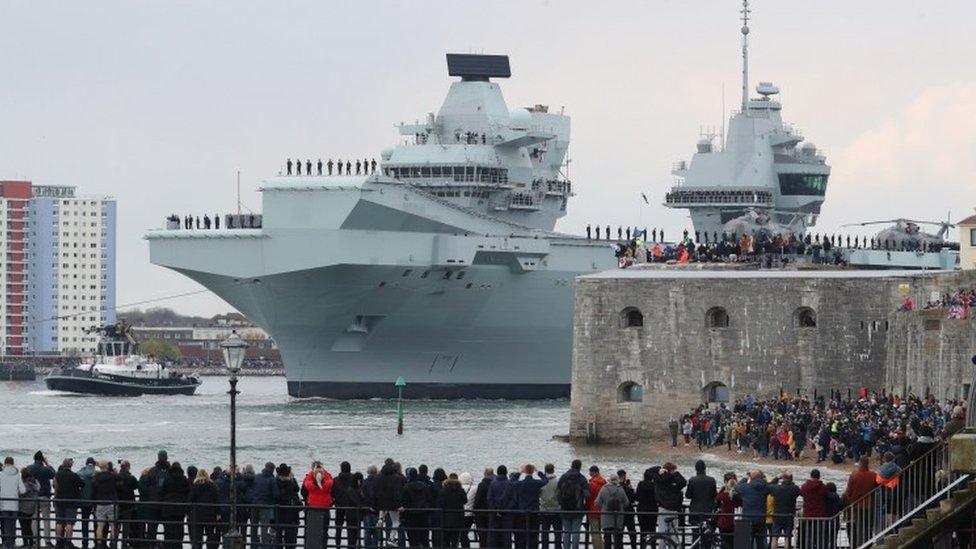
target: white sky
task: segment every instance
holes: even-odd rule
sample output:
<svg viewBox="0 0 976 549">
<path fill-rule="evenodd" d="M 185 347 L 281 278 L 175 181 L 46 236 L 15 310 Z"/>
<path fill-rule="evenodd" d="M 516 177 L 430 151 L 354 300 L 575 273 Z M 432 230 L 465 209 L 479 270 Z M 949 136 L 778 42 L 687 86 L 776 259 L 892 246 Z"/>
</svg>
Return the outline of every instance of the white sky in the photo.
<svg viewBox="0 0 976 549">
<path fill-rule="evenodd" d="M 372 157 L 395 142 L 394 122 L 416 120 L 438 108 L 449 84 L 444 57 L 445 52 L 509 53 L 514 77 L 501 83 L 510 107 L 543 103 L 572 115 L 571 174 L 577 194 L 558 230 L 581 233 L 587 222 L 664 226 L 672 235 L 690 225 L 685 214 L 660 207 L 674 161 L 691 157 L 700 126 L 721 126 L 723 84 L 728 108 L 736 108 L 739 94 L 739 1 L 431 1 L 131 1 L 65 2 L 33 0 L 4 2 L 0 28 L 0 179 L 27 178 L 39 184 L 76 184 L 82 193 L 115 195 L 119 203 L 119 304 L 194 290 L 196 284 L 150 263 L 143 230 L 161 225 L 167 213 L 230 211 L 234 205 L 235 172 L 240 169 L 247 206 L 260 209 L 259 182 L 277 171 L 286 157 Z M 771 80 L 781 87 L 785 119 L 795 123 L 827 154 L 833 173 L 819 230 L 834 231 L 843 223 L 903 216 L 931 219 L 969 215 L 976 204 L 976 2 L 881 0 L 794 2 L 755 0 L 751 39 L 751 82 Z M 216 298 L 195 296 L 162 303 L 184 312 L 210 314 L 229 308 Z M 652 198 L 652 205 L 640 208 L 640 191 Z"/>
</svg>

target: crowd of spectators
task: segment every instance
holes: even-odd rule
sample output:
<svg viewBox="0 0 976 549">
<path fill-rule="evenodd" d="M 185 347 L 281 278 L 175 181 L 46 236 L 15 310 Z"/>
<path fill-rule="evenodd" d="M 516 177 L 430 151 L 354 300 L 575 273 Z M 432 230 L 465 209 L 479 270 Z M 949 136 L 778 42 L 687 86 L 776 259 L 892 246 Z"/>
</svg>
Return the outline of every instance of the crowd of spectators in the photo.
<svg viewBox="0 0 976 549">
<path fill-rule="evenodd" d="M 976 306 L 976 289 L 960 289 L 955 292 L 945 293 L 935 299 L 929 301 L 924 305 L 923 310 L 945 310 L 949 319 L 968 319 L 970 315 L 970 310 Z M 910 312 L 916 309 L 914 302 L 910 297 L 906 297 L 898 309 L 899 312 Z"/>
<path fill-rule="evenodd" d="M 0 473 L 0 526 L 4 546 L 13 548 L 18 524 L 24 547 L 80 547 L 146 549 L 183 547 L 188 530 L 191 549 L 217 549 L 233 518 L 255 548 L 288 549 L 293 547 L 406 548 L 578 549 L 581 544 L 599 549 L 662 547 L 731 547 L 736 532 L 744 528 L 762 547 L 798 539 L 804 548 L 835 548 L 843 516 L 847 516 L 847 535 L 863 540 L 874 533 L 876 524 L 840 511 L 861 505 L 879 489 L 879 512 L 893 512 L 885 492 L 895 493 L 899 472 L 945 437 L 962 428 L 963 409 L 958 403 L 870 394 L 854 399 L 783 398 L 760 401 L 748 397 L 731 408 L 701 409 L 669 424 L 673 445 L 697 443 L 702 449 L 727 443 L 730 449 L 786 460 L 801 458 L 808 437 L 820 455 L 820 445 L 832 448 L 817 458 L 859 461 L 843 492 L 813 469 L 801 485 L 786 471 L 771 476 L 752 469 L 740 477 L 727 471 L 720 482 L 707 474 L 706 462 L 699 460 L 688 478 L 671 462 L 646 468 L 636 485 L 624 469 L 604 475 L 596 464 L 587 469 L 576 459 L 565 472 L 548 463 L 540 470 L 530 463 L 509 470 L 505 465 L 485 469 L 481 478 L 423 465 L 404 467 L 392 459 L 356 472 L 349 462 L 341 462 L 335 475 L 317 460 L 301 475 L 286 463 L 206 469 L 170 461 L 166 451 L 159 451 L 155 464 L 136 473 L 128 461 L 87 459 L 77 470 L 69 457 L 55 470 L 38 450 L 32 464 L 19 470 L 8 456 Z M 870 468 L 872 454 L 881 456 L 877 473 Z M 232 518 L 231 500 L 240 504 Z M 80 536 L 73 530 L 81 522 Z"/>
<path fill-rule="evenodd" d="M 696 232 L 693 239 L 688 231 L 684 231 L 681 241 L 675 243 L 648 241 L 641 238 L 645 233 L 634 233 L 639 235 L 613 244 L 619 267 L 623 268 L 642 263 L 673 263 L 682 264 L 700 262 L 714 263 L 761 262 L 767 267 L 779 266 L 792 262 L 804 262 L 818 264 L 845 264 L 842 245 L 834 244 L 842 241 L 840 236 L 832 236 L 808 235 L 804 237 L 773 235 L 763 232 L 754 235 L 722 234 L 709 235 Z M 854 245 L 859 245 L 856 238 Z M 851 244 L 849 236 L 846 241 Z"/>
<path fill-rule="evenodd" d="M 137 473 L 128 462 L 89 459 L 78 470 L 68 458 L 55 470 L 38 451 L 33 464 L 19 470 L 8 456 L 0 473 L 0 518 L 4 547 L 13 547 L 18 532 L 26 547 L 81 548 L 177 548 L 188 542 L 193 549 L 217 549 L 230 524 L 232 490 L 239 504 L 234 520 L 253 548 L 286 549 L 294 547 L 409 548 L 577 549 L 581 544 L 599 549 L 694 546 L 731 548 L 736 529 L 744 528 L 763 546 L 777 546 L 781 537 L 789 548 L 795 534 L 803 547 L 834 548 L 844 505 L 863 505 L 864 498 L 901 470 L 889 451 L 877 472 L 871 470 L 868 455 L 863 456 L 842 493 L 815 468 L 800 486 L 788 471 L 769 476 L 758 470 L 724 473 L 721 483 L 707 473 L 705 461 L 696 461 L 693 475 L 684 476 L 675 464 L 668 462 L 647 468 L 635 484 L 624 469 L 604 475 L 597 465 L 585 469 L 578 459 L 563 473 L 548 463 L 540 470 L 527 463 L 510 472 L 505 465 L 486 469 L 479 481 L 466 471 L 459 474 L 423 465 L 405 468 L 391 459 L 356 473 L 350 463 L 342 461 L 335 476 L 316 460 L 304 474 L 298 474 L 287 464 L 266 463 L 260 470 L 246 464 L 236 472 L 218 466 L 210 470 L 169 461 L 166 451 L 160 451 L 154 465 Z M 848 535 L 868 535 L 856 525 L 847 524 Z"/>
<path fill-rule="evenodd" d="M 804 396 L 783 397 L 761 400 L 750 395 L 730 406 L 722 404 L 714 408 L 702 406 L 679 418 L 671 418 L 668 428 L 673 446 L 696 444 L 700 450 L 724 446 L 729 450 L 757 459 L 794 460 L 815 454 L 817 463 L 828 461 L 837 465 L 891 452 L 902 467 L 937 440 L 946 439 L 964 426 L 964 408 L 962 402 L 951 399 L 940 401 L 933 396 L 922 398 L 912 395 L 901 397 L 862 390 L 857 398 L 844 398 L 839 394 L 811 399 Z"/>
<path fill-rule="evenodd" d="M 601 231 L 601 226 L 596 226 L 595 239 L 613 241 L 613 248 L 620 267 L 625 268 L 638 263 L 656 262 L 660 263 L 729 262 L 759 261 L 770 267 L 793 262 L 842 265 L 846 263 L 846 251 L 863 249 L 893 251 L 913 251 L 921 253 L 936 250 L 925 241 L 903 240 L 882 240 L 862 236 L 817 234 L 796 235 L 774 234 L 764 230 L 746 234 L 722 232 L 683 231 L 682 238 L 676 242 L 666 242 L 663 230 L 653 229 L 649 234 L 647 228 L 617 227 L 615 242 L 609 225 Z M 586 229 L 588 239 L 594 239 L 593 227 L 588 225 Z"/>
<path fill-rule="evenodd" d="M 949 319 L 964 319 L 969 318 L 970 309 L 976 308 L 976 289 L 961 289 L 955 292 L 943 294 L 938 300 L 934 300 L 926 303 L 924 309 L 947 309 Z"/>
</svg>

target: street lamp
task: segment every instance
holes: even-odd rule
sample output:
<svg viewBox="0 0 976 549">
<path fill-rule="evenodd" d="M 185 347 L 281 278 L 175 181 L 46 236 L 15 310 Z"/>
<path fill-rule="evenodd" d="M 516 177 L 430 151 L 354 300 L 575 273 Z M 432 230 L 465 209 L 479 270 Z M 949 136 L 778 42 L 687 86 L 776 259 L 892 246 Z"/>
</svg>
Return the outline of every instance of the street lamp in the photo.
<svg viewBox="0 0 976 549">
<path fill-rule="evenodd" d="M 224 537 L 224 549 L 244 549 L 244 538 L 238 530 L 236 522 L 237 514 L 236 468 L 236 398 L 239 393 L 236 387 L 238 381 L 237 374 L 240 370 L 248 345 L 234 330 L 229 337 L 220 344 L 226 366 L 230 373 L 229 385 L 230 408 L 230 501 L 231 513 L 228 532 Z"/>
</svg>

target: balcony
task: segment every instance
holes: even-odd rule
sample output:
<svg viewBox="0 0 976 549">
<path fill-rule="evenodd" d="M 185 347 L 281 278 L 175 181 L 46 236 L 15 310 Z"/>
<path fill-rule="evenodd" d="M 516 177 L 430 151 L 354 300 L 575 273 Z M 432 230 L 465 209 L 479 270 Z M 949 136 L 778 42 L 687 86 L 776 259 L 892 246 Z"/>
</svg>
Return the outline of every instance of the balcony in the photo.
<svg viewBox="0 0 976 549">
<path fill-rule="evenodd" d="M 753 189 L 684 189 L 676 186 L 665 196 L 665 203 L 668 207 L 683 208 L 704 206 L 717 207 L 773 207 L 773 197 L 769 191 Z"/>
</svg>

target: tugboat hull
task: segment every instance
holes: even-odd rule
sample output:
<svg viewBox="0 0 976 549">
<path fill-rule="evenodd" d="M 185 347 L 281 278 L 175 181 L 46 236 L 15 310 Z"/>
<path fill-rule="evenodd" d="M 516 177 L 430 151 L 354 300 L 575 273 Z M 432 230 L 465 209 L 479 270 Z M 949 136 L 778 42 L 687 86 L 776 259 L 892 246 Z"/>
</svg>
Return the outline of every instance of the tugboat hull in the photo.
<svg viewBox="0 0 976 549">
<path fill-rule="evenodd" d="M 64 391 L 76 393 L 109 396 L 173 395 L 193 395 L 200 383 L 162 384 L 138 384 L 126 381 L 117 381 L 106 379 L 80 377 L 65 375 L 52 375 L 45 378 L 46 387 L 50 390 Z"/>
</svg>

